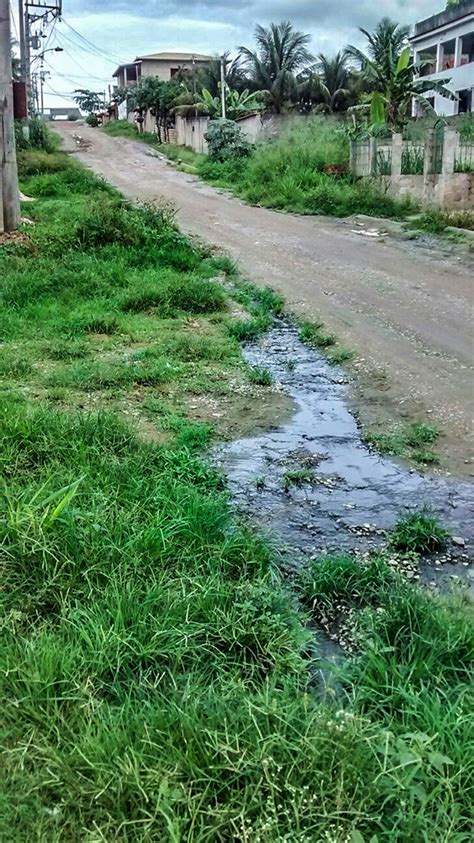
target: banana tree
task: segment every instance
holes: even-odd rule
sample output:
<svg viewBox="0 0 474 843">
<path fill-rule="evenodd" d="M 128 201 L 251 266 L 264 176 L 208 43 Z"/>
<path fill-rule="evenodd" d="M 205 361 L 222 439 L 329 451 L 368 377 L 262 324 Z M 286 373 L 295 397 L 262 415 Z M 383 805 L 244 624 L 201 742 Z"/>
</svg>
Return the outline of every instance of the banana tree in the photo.
<svg viewBox="0 0 474 843">
<path fill-rule="evenodd" d="M 371 123 L 376 124 L 385 123 L 397 130 L 402 129 L 410 116 L 413 101 L 417 102 L 424 111 L 433 111 L 426 94 L 438 93 L 449 99 L 455 99 L 455 95 L 445 86 L 450 82 L 447 78 L 435 80 L 417 77 L 418 72 L 428 64 L 429 60 L 422 60 L 415 66 L 411 52 L 410 47 L 406 47 L 400 54 L 396 62 L 392 63 L 391 73 L 387 75 L 385 66 L 382 73 L 379 65 L 366 57 L 364 72 L 366 78 L 371 78 L 379 89 L 374 91 L 370 97 Z"/>
<path fill-rule="evenodd" d="M 230 120 L 234 120 L 247 113 L 261 110 L 262 106 L 263 93 L 258 91 L 256 92 L 251 92 L 247 89 L 241 92 L 230 90 L 226 85 L 226 115 Z M 183 116 L 196 112 L 200 114 L 207 115 L 212 119 L 221 117 L 222 105 L 221 96 L 213 96 L 207 88 L 203 88 L 199 96 L 194 102 L 184 103 L 180 103 L 175 107 L 175 112 Z"/>
</svg>

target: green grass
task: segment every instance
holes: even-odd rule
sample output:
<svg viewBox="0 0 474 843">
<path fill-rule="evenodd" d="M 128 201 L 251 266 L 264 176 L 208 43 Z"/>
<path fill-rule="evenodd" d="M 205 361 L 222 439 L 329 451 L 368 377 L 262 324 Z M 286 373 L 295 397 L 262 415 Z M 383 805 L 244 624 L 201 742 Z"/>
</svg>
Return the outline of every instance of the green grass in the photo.
<svg viewBox="0 0 474 843">
<path fill-rule="evenodd" d="M 205 160 L 198 167 L 198 173 L 203 179 L 232 190 L 249 203 L 304 214 L 320 214 L 342 217 L 357 213 L 386 217 L 402 218 L 416 206 L 408 201 L 397 202 L 378 189 L 377 184 L 366 181 L 353 181 L 349 175 L 330 175 L 323 171 L 328 164 L 349 168 L 349 142 L 347 133 L 339 122 L 324 118 L 313 118 L 302 121 L 295 121 L 295 125 L 276 139 L 259 143 L 250 157 L 246 159 L 221 163 Z"/>
<path fill-rule="evenodd" d="M 108 123 L 99 130 L 112 137 L 123 137 L 149 144 L 150 145 L 157 146 L 157 136 L 155 133 L 147 132 L 139 132 L 135 124 L 130 123 L 126 120 L 119 120 Z"/>
<path fill-rule="evenodd" d="M 304 469 L 299 469 L 297 470 L 291 470 L 284 473 L 283 478 L 283 485 L 286 492 L 287 492 L 294 486 L 300 487 L 313 481 L 313 474 L 311 471 Z"/>
<path fill-rule="evenodd" d="M 438 455 L 425 446 L 435 444 L 441 434 L 439 428 L 434 425 L 421 422 L 415 422 L 404 426 L 400 426 L 394 430 L 389 432 L 369 431 L 364 433 L 364 438 L 367 444 L 374 447 L 383 454 L 410 459 L 421 465 L 437 465 L 440 461 Z"/>
<path fill-rule="evenodd" d="M 261 367 L 252 367 L 249 371 L 249 376 L 250 382 L 256 384 L 256 385 L 267 386 L 271 385 L 273 381 L 273 377 L 271 373 L 268 369 Z"/>
<path fill-rule="evenodd" d="M 88 192 L 43 194 L 56 164 L 25 161 L 25 178 L 36 175 L 35 230 L 26 242 L 0 248 L 2 366 L 4 370 L 0 423 L 2 472 L 0 534 L 2 553 L 0 684 L 2 779 L 0 787 L 0 838 L 6 840 L 241 841 L 398 840 L 469 840 L 471 795 L 468 678 L 472 627 L 467 625 L 467 610 L 404 587 L 380 565 L 365 578 L 324 563 L 311 569 L 311 585 L 301 586 L 302 613 L 284 582 L 268 545 L 236 521 L 221 476 L 209 466 L 202 451 L 213 433 L 209 424 L 195 424 L 183 409 L 191 386 L 205 399 L 216 384 L 229 393 L 248 385 L 248 371 L 236 342 L 238 320 L 228 322 L 224 289 L 211 279 L 227 270 L 221 261 L 187 241 L 160 209 L 133 208 L 98 183 Z M 313 658 L 320 640 L 305 628 L 322 588 L 318 573 L 325 572 L 324 601 L 359 593 L 358 658 L 344 665 L 342 697 L 320 697 Z M 249 313 L 245 331 L 262 330 L 282 305 L 278 297 L 237 284 L 236 295 Z"/>
<path fill-rule="evenodd" d="M 398 551 L 407 552 L 426 553 L 440 551 L 445 549 L 449 536 L 448 531 L 441 525 L 436 517 L 428 511 L 412 512 L 401 516 L 389 538 L 389 545 Z"/>
</svg>

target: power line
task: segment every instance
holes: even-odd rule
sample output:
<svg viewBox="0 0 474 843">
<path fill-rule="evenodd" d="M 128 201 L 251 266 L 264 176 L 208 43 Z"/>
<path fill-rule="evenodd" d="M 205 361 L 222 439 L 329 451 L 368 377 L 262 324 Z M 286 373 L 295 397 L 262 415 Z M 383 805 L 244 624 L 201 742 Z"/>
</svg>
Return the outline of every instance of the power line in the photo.
<svg viewBox="0 0 474 843">
<path fill-rule="evenodd" d="M 122 59 L 117 57 L 115 54 L 108 52 L 104 51 L 103 48 L 99 47 L 92 42 L 84 36 L 71 25 L 62 17 L 62 22 L 77 36 L 83 41 L 91 48 L 97 51 L 101 56 L 108 55 L 115 62 L 124 63 Z"/>
<path fill-rule="evenodd" d="M 117 61 L 108 57 L 102 53 L 98 51 L 93 51 L 87 47 L 80 43 L 72 39 L 65 33 L 61 31 L 60 37 L 65 40 L 71 45 L 77 49 L 81 50 L 87 54 L 96 58 L 100 58 L 104 61 L 116 66 Z M 58 36 L 60 32 L 56 31 L 56 36 Z"/>
<path fill-rule="evenodd" d="M 62 39 L 58 37 L 60 33 L 56 33 L 57 38 L 58 42 L 62 47 L 63 51 L 77 66 L 80 70 L 84 71 L 84 74 L 89 78 L 95 79 L 97 81 L 105 81 L 107 77 L 98 77 L 94 74 L 90 74 L 80 63 L 69 51 L 68 49 L 61 44 Z M 107 79 L 108 82 L 108 76 Z"/>
</svg>

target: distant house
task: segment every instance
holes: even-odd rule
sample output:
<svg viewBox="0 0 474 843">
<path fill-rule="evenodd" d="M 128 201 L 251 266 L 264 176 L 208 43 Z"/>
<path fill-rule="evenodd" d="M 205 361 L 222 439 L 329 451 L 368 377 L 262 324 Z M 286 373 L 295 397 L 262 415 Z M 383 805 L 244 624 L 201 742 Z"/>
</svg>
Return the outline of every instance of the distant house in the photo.
<svg viewBox="0 0 474 843">
<path fill-rule="evenodd" d="M 72 121 L 81 119 L 81 112 L 79 108 L 75 107 L 62 107 L 58 108 L 48 108 L 45 115 L 50 121 L 65 121 L 67 120 Z"/>
<path fill-rule="evenodd" d="M 120 65 L 112 76 L 117 80 L 117 87 L 127 87 L 136 83 L 143 77 L 156 76 L 164 81 L 168 81 L 183 69 L 190 70 L 208 65 L 212 59 L 208 56 L 194 53 L 185 53 L 164 52 L 137 57 L 132 63 Z"/>
<path fill-rule="evenodd" d="M 422 69 L 421 76 L 427 79 L 450 79 L 446 86 L 456 95 L 456 99 L 449 99 L 434 92 L 429 99 L 438 114 L 447 116 L 474 111 L 474 0 L 463 0 L 458 4 L 417 23 L 411 41 L 415 62 L 421 59 L 429 59 L 431 63 Z"/>
</svg>

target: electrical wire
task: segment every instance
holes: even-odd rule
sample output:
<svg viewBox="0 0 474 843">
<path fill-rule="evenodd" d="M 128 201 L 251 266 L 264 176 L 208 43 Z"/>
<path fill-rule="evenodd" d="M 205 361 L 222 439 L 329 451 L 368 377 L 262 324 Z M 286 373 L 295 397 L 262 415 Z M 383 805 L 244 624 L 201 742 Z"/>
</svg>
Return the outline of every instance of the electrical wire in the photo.
<svg viewBox="0 0 474 843">
<path fill-rule="evenodd" d="M 63 46 L 61 42 L 61 38 L 57 38 L 59 46 L 60 45 L 63 51 L 79 69 L 83 71 L 83 78 L 87 77 L 99 81 L 104 82 L 105 77 L 98 77 L 95 75 L 88 72 L 75 57 L 71 54 L 67 48 Z M 56 36 L 59 36 L 59 33 L 56 33 Z M 106 80 L 108 81 L 109 76 Z"/>
<path fill-rule="evenodd" d="M 100 58 L 104 61 L 109 63 L 116 67 L 117 61 L 109 58 L 105 55 L 98 52 L 94 52 L 80 43 L 72 39 L 65 33 L 61 31 L 60 35 L 61 39 L 65 39 L 67 43 L 68 43 L 76 49 L 82 50 L 85 53 L 95 58 Z M 59 34 L 59 31 L 56 32 L 56 38 Z"/>
<path fill-rule="evenodd" d="M 109 56 L 113 61 L 121 64 L 126 63 L 120 58 L 118 58 L 115 54 L 106 51 L 96 45 L 84 36 L 71 25 L 62 16 L 62 22 L 78 37 L 93 50 L 97 51 L 100 56 Z"/>
</svg>

